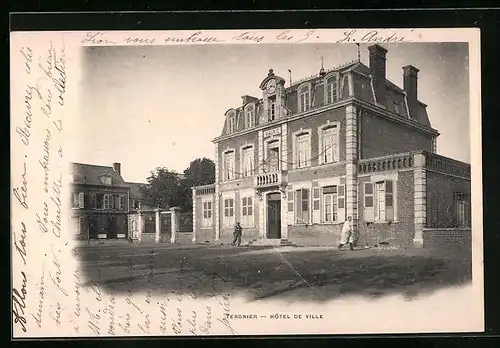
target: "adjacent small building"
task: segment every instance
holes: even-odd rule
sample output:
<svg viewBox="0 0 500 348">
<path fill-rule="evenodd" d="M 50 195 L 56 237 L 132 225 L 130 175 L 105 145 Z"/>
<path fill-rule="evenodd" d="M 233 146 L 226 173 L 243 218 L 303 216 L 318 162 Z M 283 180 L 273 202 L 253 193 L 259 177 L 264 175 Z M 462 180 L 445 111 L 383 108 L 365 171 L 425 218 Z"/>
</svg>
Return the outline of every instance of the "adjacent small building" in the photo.
<svg viewBox="0 0 500 348">
<path fill-rule="evenodd" d="M 71 190 L 70 197 L 72 228 L 77 239 L 85 240 L 92 239 L 127 239 L 127 217 L 130 205 L 130 187 L 126 184 L 121 175 L 121 163 L 115 163 L 111 166 L 106 166 L 76 163 L 71 163 Z"/>
<path fill-rule="evenodd" d="M 227 110 L 222 134 L 212 141 L 215 146 L 216 180 L 214 184 L 193 188 L 193 240 L 199 242 L 226 243 L 231 241 L 235 222 L 242 222 L 244 239 L 268 242 L 291 241 L 300 244 L 336 244 L 342 225 L 349 215 L 353 220 L 353 228 L 359 237 L 359 245 L 370 245 L 383 242 L 401 246 L 421 245 L 442 238 L 464 238 L 470 240 L 470 165 L 436 154 L 439 132 L 431 126 L 427 112 L 427 105 L 418 98 L 418 69 L 410 65 L 402 67 L 403 87 L 398 86 L 386 78 L 387 49 L 379 45 L 369 46 L 369 67 L 358 60 L 327 70 L 322 68 L 319 73 L 285 87 L 285 80 L 270 70 L 260 83 L 261 97 L 243 95 L 241 103 Z"/>
</svg>

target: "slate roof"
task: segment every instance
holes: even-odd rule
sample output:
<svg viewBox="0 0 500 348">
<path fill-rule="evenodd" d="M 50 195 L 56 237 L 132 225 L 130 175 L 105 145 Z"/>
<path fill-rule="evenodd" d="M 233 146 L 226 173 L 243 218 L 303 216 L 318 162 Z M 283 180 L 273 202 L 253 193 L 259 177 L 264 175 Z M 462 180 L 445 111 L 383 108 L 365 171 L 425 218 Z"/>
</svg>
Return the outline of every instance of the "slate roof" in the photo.
<svg viewBox="0 0 500 348">
<path fill-rule="evenodd" d="M 339 74 L 341 83 L 340 88 L 340 99 L 348 97 L 348 84 L 342 82 L 343 77 L 347 76 L 348 70 L 353 72 L 353 96 L 368 103 L 375 104 L 373 85 L 370 77 L 371 71 L 369 67 L 358 61 L 353 61 L 338 67 L 326 71 L 326 75 L 332 72 L 336 72 Z M 285 106 L 289 116 L 297 113 L 297 88 L 304 83 L 310 83 L 313 85 L 312 94 L 312 99 L 317 103 L 313 105 L 313 109 L 324 105 L 323 81 L 324 77 L 317 74 L 295 82 L 290 86 L 285 88 L 286 94 Z M 386 79 L 387 98 L 385 108 L 390 111 L 398 114 L 404 118 L 409 118 L 408 109 L 404 90 L 391 81 Z M 427 127 L 431 127 L 426 109 L 426 105 L 418 100 L 416 108 L 410 115 L 414 120 Z M 236 132 L 244 129 L 244 104 L 234 109 L 236 111 L 235 128 Z M 256 108 L 256 116 L 255 125 L 257 125 L 268 116 L 264 114 L 262 99 L 261 97 L 255 102 Z M 224 121 L 222 135 L 228 134 L 228 124 Z"/>
<path fill-rule="evenodd" d="M 144 196 L 141 190 L 141 186 L 144 186 L 148 184 L 143 183 L 139 183 L 127 182 L 126 185 L 129 186 L 130 190 L 130 198 L 133 199 L 140 200 L 144 198 Z"/>
<path fill-rule="evenodd" d="M 71 173 L 73 176 L 73 183 L 92 185 L 105 186 L 118 186 L 122 187 L 127 186 L 124 180 L 120 174 L 114 170 L 112 166 L 106 166 L 89 164 L 75 163 L 71 163 Z M 102 182 L 100 178 L 104 176 L 111 176 L 111 185 L 108 185 Z"/>
</svg>

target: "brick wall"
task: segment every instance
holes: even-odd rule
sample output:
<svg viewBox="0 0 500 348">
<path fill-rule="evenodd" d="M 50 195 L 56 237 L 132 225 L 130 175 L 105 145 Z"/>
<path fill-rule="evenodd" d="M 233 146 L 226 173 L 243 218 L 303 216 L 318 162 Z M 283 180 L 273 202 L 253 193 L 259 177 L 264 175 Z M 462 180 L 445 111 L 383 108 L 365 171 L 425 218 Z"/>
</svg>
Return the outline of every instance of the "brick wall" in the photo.
<svg viewBox="0 0 500 348">
<path fill-rule="evenodd" d="M 456 227 L 457 221 L 458 223 L 455 209 L 454 192 L 462 192 L 468 194 L 470 199 L 471 185 L 470 180 L 462 178 L 455 177 L 448 175 L 434 172 L 427 170 L 426 173 L 427 209 L 426 218 L 427 218 L 426 225 L 428 227 L 447 228 Z"/>
<path fill-rule="evenodd" d="M 301 181 L 311 181 L 326 178 L 336 177 L 345 175 L 346 171 L 345 162 L 343 162 L 336 164 L 330 164 L 313 167 L 309 168 L 292 170 L 288 172 L 288 183 L 292 185 L 294 182 Z"/>
<path fill-rule="evenodd" d="M 253 144 L 254 148 L 254 168 L 258 169 L 258 131 L 253 131 L 253 132 L 246 134 L 227 139 L 219 142 L 218 149 L 218 154 L 219 176 L 218 180 L 222 181 L 224 173 L 223 158 L 223 153 L 229 148 L 234 149 L 235 153 L 235 170 L 236 178 L 240 177 L 238 174 L 242 173 L 241 156 L 240 150 L 241 146 L 246 144 L 250 145 Z"/>
<path fill-rule="evenodd" d="M 471 250 L 472 245 L 471 234 L 471 229 L 427 229 L 427 228 L 423 230 L 423 241 L 425 249 L 426 248 L 453 249 L 459 249 L 467 251 Z"/>
<path fill-rule="evenodd" d="M 331 122 L 340 122 L 339 144 L 340 146 L 339 153 L 340 161 L 345 161 L 345 122 L 346 116 L 344 107 L 338 109 L 330 110 L 315 114 L 311 117 L 303 118 L 289 122 L 287 127 L 288 135 L 288 162 L 293 162 L 293 143 L 292 134 L 302 129 L 311 129 L 311 165 L 315 167 L 318 163 L 318 127 L 327 123 L 327 119 Z"/>
<path fill-rule="evenodd" d="M 414 150 L 421 150 L 432 151 L 432 138 L 429 136 L 417 130 L 394 122 L 377 115 L 364 111 L 362 113 L 359 132 L 361 133 L 361 158 L 365 158 L 376 157 L 390 154 L 406 152 Z"/>
<path fill-rule="evenodd" d="M 298 225 L 288 225 L 288 240 L 292 241 L 299 245 L 306 245 L 310 246 L 321 245 L 337 245 L 343 224 L 315 224 L 306 226 Z"/>
<path fill-rule="evenodd" d="M 175 242 L 177 244 L 192 244 L 192 238 L 193 234 L 189 232 L 178 232 L 180 233 L 176 233 L 176 237 Z"/>
<path fill-rule="evenodd" d="M 369 181 L 369 177 L 362 177 L 358 178 L 358 188 L 359 192 L 358 211 L 359 221 L 358 225 L 359 233 L 359 238 L 358 245 L 367 246 L 372 246 L 380 242 L 388 242 L 393 246 L 407 247 L 411 245 L 414 237 L 414 184 L 413 171 L 398 172 L 398 179 L 396 184 L 397 206 L 397 215 L 395 221 L 391 223 L 384 222 L 380 223 L 368 223 L 364 221 L 364 208 L 363 204 L 364 194 L 364 183 Z"/>
</svg>

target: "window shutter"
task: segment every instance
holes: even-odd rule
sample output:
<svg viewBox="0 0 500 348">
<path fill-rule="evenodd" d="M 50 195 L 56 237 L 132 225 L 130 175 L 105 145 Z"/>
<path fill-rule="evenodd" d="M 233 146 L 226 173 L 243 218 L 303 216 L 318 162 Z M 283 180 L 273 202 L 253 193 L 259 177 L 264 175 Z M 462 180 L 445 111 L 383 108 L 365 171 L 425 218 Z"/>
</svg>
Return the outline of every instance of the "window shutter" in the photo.
<svg viewBox="0 0 500 348">
<path fill-rule="evenodd" d="M 363 213 L 364 221 L 370 222 L 374 221 L 374 210 L 373 187 L 373 183 L 369 182 L 365 182 L 363 187 L 364 187 L 363 193 L 364 197 L 363 200 L 364 201 L 363 208 L 364 206 Z"/>
<path fill-rule="evenodd" d="M 320 199 L 321 197 L 321 188 L 319 187 L 313 187 L 313 202 L 312 222 L 315 223 L 320 223 L 321 219 L 321 209 L 320 211 L 321 203 Z M 313 186 L 317 186 L 317 183 L 313 183 Z"/>
<path fill-rule="evenodd" d="M 341 222 L 345 221 L 346 214 L 345 203 L 345 185 L 340 185 L 338 186 L 337 195 L 337 216 L 338 214 L 337 220 Z"/>
<path fill-rule="evenodd" d="M 372 208 L 374 207 L 373 196 L 373 183 L 369 182 L 368 182 L 364 184 L 364 207 L 367 208 Z"/>
<path fill-rule="evenodd" d="M 78 207 L 82 209 L 85 207 L 84 203 L 84 199 L 85 197 L 83 192 L 80 192 L 78 195 Z"/>
<path fill-rule="evenodd" d="M 320 208 L 320 189 L 319 187 L 315 187 L 314 189 L 313 187 L 313 210 L 319 210 Z"/>
<path fill-rule="evenodd" d="M 292 185 L 288 186 L 287 197 L 287 203 L 288 205 L 287 214 L 288 225 L 290 225 L 294 224 L 294 193 Z"/>
<path fill-rule="evenodd" d="M 389 221 L 393 221 L 394 219 L 394 190 L 394 185 L 392 180 L 386 180 L 385 183 L 385 198 L 386 216 L 386 220 Z"/>
</svg>

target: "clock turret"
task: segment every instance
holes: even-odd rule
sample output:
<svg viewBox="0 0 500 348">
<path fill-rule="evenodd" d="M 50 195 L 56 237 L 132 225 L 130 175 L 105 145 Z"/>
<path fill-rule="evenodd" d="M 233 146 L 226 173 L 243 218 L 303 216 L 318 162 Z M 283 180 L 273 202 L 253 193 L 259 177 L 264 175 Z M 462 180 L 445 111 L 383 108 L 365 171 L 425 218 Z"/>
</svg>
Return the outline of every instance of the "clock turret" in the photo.
<svg viewBox="0 0 500 348">
<path fill-rule="evenodd" d="M 263 100 L 264 116 L 263 122 L 269 122 L 283 117 L 286 115 L 285 110 L 285 87 L 284 89 L 285 80 L 282 78 L 274 74 L 273 69 L 270 69 L 268 75 L 262 82 L 260 85 L 260 87 L 263 92 Z"/>
</svg>

